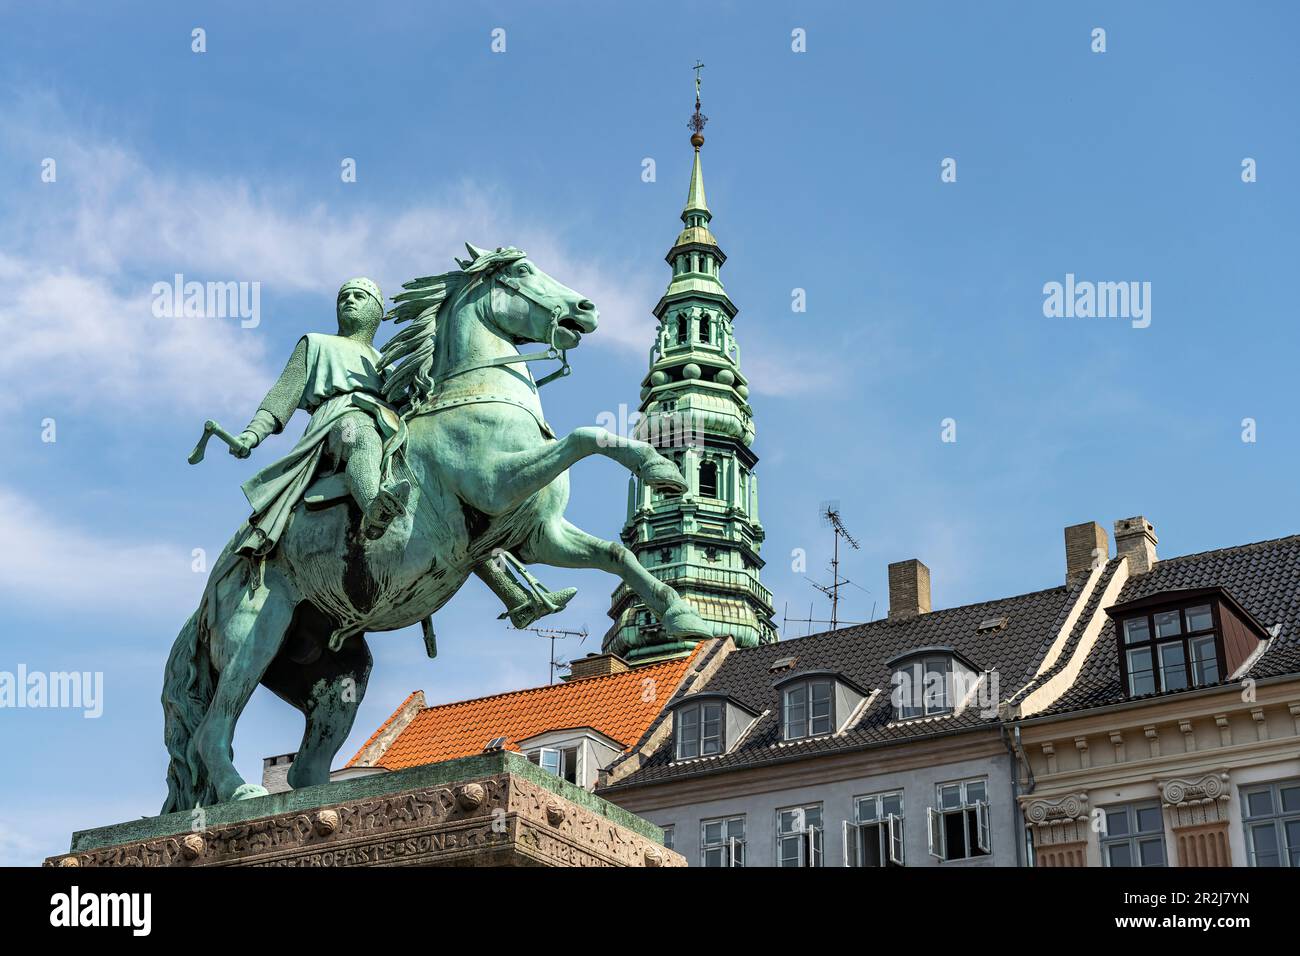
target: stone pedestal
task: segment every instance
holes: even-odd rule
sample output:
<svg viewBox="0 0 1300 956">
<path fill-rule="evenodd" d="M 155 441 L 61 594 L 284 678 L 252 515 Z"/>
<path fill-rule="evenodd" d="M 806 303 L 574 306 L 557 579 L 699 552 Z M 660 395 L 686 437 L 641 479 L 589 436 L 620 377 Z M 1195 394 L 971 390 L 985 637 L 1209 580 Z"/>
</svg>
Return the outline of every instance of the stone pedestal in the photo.
<svg viewBox="0 0 1300 956">
<path fill-rule="evenodd" d="M 661 829 L 538 768 L 517 754 L 502 752 L 359 778 L 75 833 L 69 854 L 48 858 L 46 866 L 300 866 L 323 867 L 439 865 L 448 866 L 685 866 L 683 857 L 663 847 Z"/>
</svg>

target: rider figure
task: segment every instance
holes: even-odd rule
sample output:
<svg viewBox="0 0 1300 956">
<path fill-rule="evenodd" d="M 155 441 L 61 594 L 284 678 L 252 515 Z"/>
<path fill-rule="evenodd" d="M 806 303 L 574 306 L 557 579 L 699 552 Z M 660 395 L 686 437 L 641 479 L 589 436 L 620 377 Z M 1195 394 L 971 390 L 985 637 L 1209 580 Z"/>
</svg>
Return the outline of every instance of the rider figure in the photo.
<svg viewBox="0 0 1300 956">
<path fill-rule="evenodd" d="M 362 514 L 361 532 L 369 539 L 380 539 L 395 518 L 405 514 L 412 488 L 408 480 L 391 478 L 391 458 L 406 438 L 406 424 L 383 397 L 379 353 L 372 344 L 384 314 L 380 288 L 368 278 L 354 278 L 343 284 L 336 301 L 337 334 L 309 333 L 299 340 L 286 366 L 230 452 L 243 459 L 270 434 L 281 432 L 297 408 L 307 411 L 312 417 L 300 441 L 286 457 L 262 470 L 242 485 L 253 509 L 247 534 L 237 550 L 263 556 L 275 546 L 293 509 L 316 476 L 326 454 L 345 472 L 348 487 Z"/>
</svg>

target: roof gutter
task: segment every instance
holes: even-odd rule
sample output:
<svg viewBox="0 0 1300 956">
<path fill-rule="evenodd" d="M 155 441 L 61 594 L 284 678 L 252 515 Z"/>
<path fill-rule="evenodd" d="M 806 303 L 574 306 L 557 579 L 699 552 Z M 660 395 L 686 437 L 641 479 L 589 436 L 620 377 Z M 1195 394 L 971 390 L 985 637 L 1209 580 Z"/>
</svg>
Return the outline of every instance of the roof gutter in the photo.
<svg viewBox="0 0 1300 956">
<path fill-rule="evenodd" d="M 1231 684 L 1220 684 L 1172 694 L 1155 696 L 1134 700 L 1124 700 L 1100 706 L 1037 716 L 1017 718 L 1017 723 L 1028 726 L 1063 720 L 1068 718 L 1098 714 L 1115 713 L 1127 710 L 1131 710 L 1174 699 L 1185 700 L 1214 696 L 1232 690 L 1239 681 L 1235 681 Z M 1255 680 L 1255 686 L 1266 686 L 1287 681 L 1300 680 L 1300 673 L 1290 673 Z M 1241 679 L 1245 679 L 1250 675 L 1243 675 Z"/>
</svg>

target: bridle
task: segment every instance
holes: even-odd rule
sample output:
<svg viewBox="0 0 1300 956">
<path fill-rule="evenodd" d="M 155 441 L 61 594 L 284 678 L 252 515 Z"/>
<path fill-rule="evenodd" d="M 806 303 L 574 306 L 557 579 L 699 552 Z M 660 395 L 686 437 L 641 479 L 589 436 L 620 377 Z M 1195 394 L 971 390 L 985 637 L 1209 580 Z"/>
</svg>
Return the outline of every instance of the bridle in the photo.
<svg viewBox="0 0 1300 956">
<path fill-rule="evenodd" d="M 572 370 L 567 359 L 567 350 L 559 348 L 555 343 L 563 310 L 561 306 L 556 305 L 551 308 L 551 316 L 548 337 L 548 348 L 544 351 L 503 356 L 481 362 L 460 366 L 441 376 L 437 384 L 440 385 L 450 379 L 469 372 L 487 368 L 506 367 L 515 364 L 557 359 L 562 364 L 559 368 L 535 382 L 535 386 L 539 388 L 555 379 L 568 376 Z M 488 275 L 479 277 L 474 284 L 480 281 L 495 281 L 542 308 L 547 308 L 547 303 L 513 277 L 505 274 L 498 267 Z M 489 290 L 488 307 L 495 323 L 496 315 Z M 466 289 L 466 294 L 473 288 L 473 284 Z"/>
</svg>

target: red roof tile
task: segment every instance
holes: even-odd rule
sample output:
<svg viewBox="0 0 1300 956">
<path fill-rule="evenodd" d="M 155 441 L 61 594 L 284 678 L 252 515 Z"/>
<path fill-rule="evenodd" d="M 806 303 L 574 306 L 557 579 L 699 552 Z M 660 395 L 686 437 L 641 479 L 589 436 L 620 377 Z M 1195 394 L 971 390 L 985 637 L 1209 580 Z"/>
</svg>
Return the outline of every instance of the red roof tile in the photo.
<svg viewBox="0 0 1300 956">
<path fill-rule="evenodd" d="M 477 754 L 495 737 L 506 736 L 508 749 L 518 750 L 517 742 L 551 730 L 590 727 L 630 749 L 640 739 L 676 689 L 698 651 L 698 647 L 689 657 L 635 668 L 621 673 L 584 678 L 562 683 L 421 709 L 374 764 L 392 771 Z M 401 706 L 370 739 L 367 745 L 378 737 L 400 712 Z M 353 767 L 365 746 L 347 764 Z"/>
</svg>

